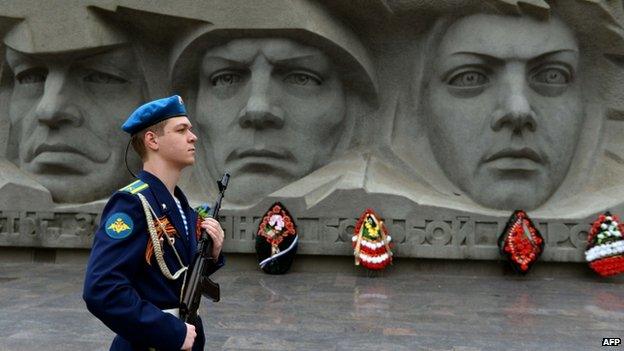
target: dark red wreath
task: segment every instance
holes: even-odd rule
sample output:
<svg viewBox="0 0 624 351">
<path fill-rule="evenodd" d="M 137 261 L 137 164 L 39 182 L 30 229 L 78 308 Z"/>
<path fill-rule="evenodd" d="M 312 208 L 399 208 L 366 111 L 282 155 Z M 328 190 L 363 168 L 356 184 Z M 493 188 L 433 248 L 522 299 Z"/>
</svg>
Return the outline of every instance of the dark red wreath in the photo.
<svg viewBox="0 0 624 351">
<path fill-rule="evenodd" d="M 502 234 L 499 236 L 498 243 L 501 253 L 510 263 L 515 270 L 521 273 L 527 273 L 532 266 L 542 254 L 544 247 L 544 240 L 542 236 L 528 216 L 523 210 L 516 210 L 510 218 Z"/>
</svg>

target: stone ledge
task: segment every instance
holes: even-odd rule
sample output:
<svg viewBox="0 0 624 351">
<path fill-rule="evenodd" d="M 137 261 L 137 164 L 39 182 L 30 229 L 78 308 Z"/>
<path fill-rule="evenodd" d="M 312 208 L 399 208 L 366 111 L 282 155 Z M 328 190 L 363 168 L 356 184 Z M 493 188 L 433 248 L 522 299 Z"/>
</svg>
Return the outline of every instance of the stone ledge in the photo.
<svg viewBox="0 0 624 351">
<path fill-rule="evenodd" d="M 382 272 L 369 272 L 354 265 L 353 256 L 297 255 L 291 270 L 295 272 L 306 272 L 317 273 L 336 272 L 358 276 L 390 276 L 398 274 L 426 274 L 452 276 L 507 276 L 511 279 L 545 279 L 566 278 L 601 281 L 624 282 L 624 276 L 602 279 L 595 275 L 585 263 L 571 262 L 552 262 L 540 261 L 532 269 L 530 273 L 523 277 L 516 274 L 510 270 L 502 260 L 457 260 L 401 257 L 395 259 L 394 264 Z M 55 264 L 86 265 L 90 250 L 0 247 L 0 264 L 28 264 L 32 263 Z M 225 271 L 244 271 L 257 270 L 257 261 L 254 254 L 240 253 L 227 253 Z"/>
</svg>

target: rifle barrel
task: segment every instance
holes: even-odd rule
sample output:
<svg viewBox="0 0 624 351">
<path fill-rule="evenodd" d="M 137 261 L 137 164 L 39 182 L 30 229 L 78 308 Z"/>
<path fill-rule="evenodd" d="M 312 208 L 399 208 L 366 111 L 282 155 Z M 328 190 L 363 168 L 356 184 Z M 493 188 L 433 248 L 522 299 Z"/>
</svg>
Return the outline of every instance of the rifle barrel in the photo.
<svg viewBox="0 0 624 351">
<path fill-rule="evenodd" d="M 180 318 L 186 322 L 193 323 L 196 318 L 202 293 L 201 288 L 201 281 L 207 266 L 207 260 L 211 258 L 213 242 L 205 230 L 202 229 L 200 241 L 198 245 L 198 251 L 194 258 L 190 269 L 187 274 L 180 311 Z M 219 212 L 224 193 L 228 186 L 230 175 L 226 171 L 218 182 L 219 190 L 219 194 L 212 210 L 211 217 L 218 221 Z M 217 296 L 215 301 L 218 301 L 218 285 L 213 283 L 216 287 L 217 291 Z"/>
</svg>

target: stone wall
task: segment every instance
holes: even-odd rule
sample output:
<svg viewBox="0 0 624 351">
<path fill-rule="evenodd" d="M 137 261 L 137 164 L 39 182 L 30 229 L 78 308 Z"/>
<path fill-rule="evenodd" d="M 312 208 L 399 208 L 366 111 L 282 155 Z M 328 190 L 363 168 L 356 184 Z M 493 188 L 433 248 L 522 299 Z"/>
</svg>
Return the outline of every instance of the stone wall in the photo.
<svg viewBox="0 0 624 351">
<path fill-rule="evenodd" d="M 199 137 L 196 167 L 185 174 L 182 186 L 195 204 L 215 199 L 216 180 L 225 169 L 233 174 L 221 215 L 226 234 L 226 252 L 253 252 L 254 235 L 262 215 L 275 200 L 284 203 L 295 218 L 301 237 L 299 252 L 318 255 L 351 255 L 350 239 L 358 214 L 370 207 L 382 216 L 394 240 L 397 256 L 460 259 L 497 259 L 496 239 L 514 209 L 526 209 L 546 238 L 545 261 L 582 261 L 587 231 L 594 216 L 606 210 L 624 215 L 624 6 L 621 1 L 408 0 L 324 1 L 291 0 L 133 1 L 0 1 L 0 32 L 3 38 L 0 78 L 0 209 L 0 247 L 89 248 L 107 196 L 132 180 L 123 161 L 128 139 L 119 126 L 142 102 L 176 93 L 183 96 Z M 138 171 L 139 160 L 130 150 L 128 167 Z"/>
</svg>

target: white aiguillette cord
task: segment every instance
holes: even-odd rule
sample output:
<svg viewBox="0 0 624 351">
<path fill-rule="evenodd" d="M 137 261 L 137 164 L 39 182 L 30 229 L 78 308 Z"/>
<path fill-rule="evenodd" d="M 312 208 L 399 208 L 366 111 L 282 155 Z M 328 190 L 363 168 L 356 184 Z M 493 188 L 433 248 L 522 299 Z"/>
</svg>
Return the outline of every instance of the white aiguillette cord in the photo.
<svg viewBox="0 0 624 351">
<path fill-rule="evenodd" d="M 146 199 L 142 194 L 138 193 L 140 199 L 145 213 L 148 229 L 154 250 L 155 257 L 161 271 L 165 276 L 167 278 L 171 280 L 175 280 L 179 278 L 181 274 L 186 272 L 188 268 L 183 263 L 172 241 L 167 234 L 164 225 L 160 221 Z M 158 237 L 153 219 L 155 217 L 163 231 L 163 235 L 167 237 L 166 240 L 172 248 L 181 267 L 176 273 L 172 275 L 164 260 L 162 247 Z"/>
</svg>

